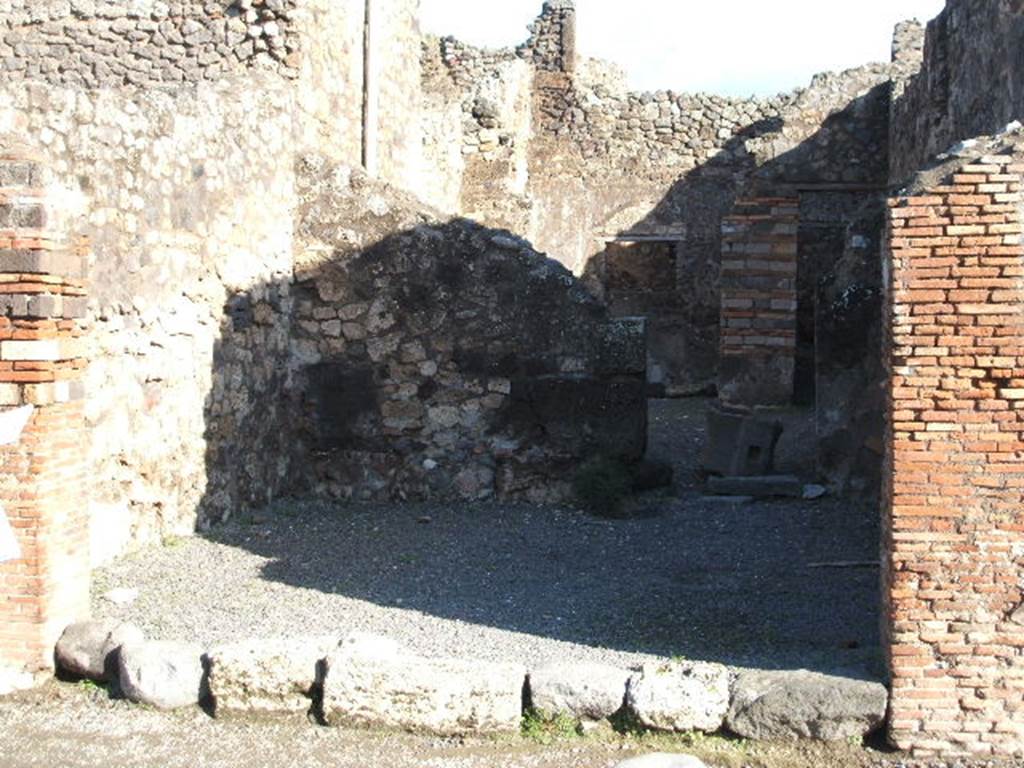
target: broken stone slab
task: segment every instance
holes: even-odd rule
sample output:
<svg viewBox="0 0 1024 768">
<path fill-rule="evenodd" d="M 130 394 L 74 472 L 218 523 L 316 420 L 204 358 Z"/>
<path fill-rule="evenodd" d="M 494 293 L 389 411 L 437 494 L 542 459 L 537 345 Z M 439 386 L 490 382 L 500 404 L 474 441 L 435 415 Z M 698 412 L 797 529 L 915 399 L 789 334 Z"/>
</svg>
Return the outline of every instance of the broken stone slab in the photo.
<svg viewBox="0 0 1024 768">
<path fill-rule="evenodd" d="M 626 705 L 642 725 L 655 730 L 686 732 L 697 730 L 712 732 L 719 730 L 729 709 L 730 683 L 728 668 L 718 664 L 695 662 L 672 662 L 663 664 L 647 664 L 630 678 L 627 686 Z"/>
<path fill-rule="evenodd" d="M 726 720 L 728 729 L 740 736 L 760 740 L 784 740 L 811 739 L 834 741 L 865 737 L 884 723 L 889 694 L 883 684 L 831 676 L 802 670 L 797 671 L 753 671 L 741 673 L 734 682 L 732 689 L 732 701 Z"/>
<path fill-rule="evenodd" d="M 771 476 L 729 477 L 712 477 L 708 478 L 707 490 L 713 495 L 734 496 L 751 496 L 755 498 L 766 498 L 781 497 L 803 499 L 804 484 L 797 477 L 786 475 Z"/>
<path fill-rule="evenodd" d="M 536 669 L 529 673 L 530 700 L 534 709 L 547 715 L 568 714 L 580 720 L 599 720 L 610 717 L 623 707 L 627 682 L 631 675 L 630 671 L 606 665 L 594 664 L 555 664 Z"/>
<path fill-rule="evenodd" d="M 318 688 L 322 685 L 324 658 L 339 645 L 339 638 L 311 637 L 307 638 L 252 640 L 216 647 L 207 653 L 209 691 L 212 696 L 215 716 L 219 718 L 235 715 L 267 715 L 305 713 L 309 711 Z"/>
<path fill-rule="evenodd" d="M 133 625 L 116 620 L 108 619 L 73 623 L 64 630 L 56 645 L 55 658 L 58 669 L 72 676 L 104 683 L 117 678 L 116 652 L 122 645 L 142 643 L 145 639 L 143 632 Z"/>
<path fill-rule="evenodd" d="M 472 661 L 427 659 L 400 652 L 382 652 L 378 649 L 342 648 L 327 657 L 324 683 L 323 706 L 324 719 L 330 725 L 392 728 L 445 735 L 476 733 L 517 732 L 521 726 L 523 689 L 526 677 L 525 667 L 513 664 L 500 664 Z"/>
<path fill-rule="evenodd" d="M 618 764 L 615 768 L 707 768 L 705 763 L 693 756 L 681 754 L 656 753 L 629 759 Z"/>
<path fill-rule="evenodd" d="M 170 641 L 146 641 L 123 645 L 117 655 L 119 679 L 122 692 L 130 701 L 155 707 L 159 709 L 173 709 L 199 704 L 203 695 L 204 671 L 202 662 L 203 650 L 198 644 Z"/>
</svg>

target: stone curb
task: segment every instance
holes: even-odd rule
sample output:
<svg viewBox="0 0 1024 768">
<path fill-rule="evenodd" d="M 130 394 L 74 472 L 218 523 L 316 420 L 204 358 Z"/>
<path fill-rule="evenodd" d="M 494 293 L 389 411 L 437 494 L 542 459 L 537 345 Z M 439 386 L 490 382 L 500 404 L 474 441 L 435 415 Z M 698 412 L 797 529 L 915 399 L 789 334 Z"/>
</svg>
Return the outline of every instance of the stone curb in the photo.
<svg viewBox="0 0 1024 768">
<path fill-rule="evenodd" d="M 571 717 L 582 727 L 617 717 L 652 731 L 725 731 L 756 740 L 843 740 L 866 736 L 883 725 L 889 693 L 882 684 L 801 671 L 731 670 L 719 664 L 671 660 L 633 670 L 590 664 L 555 664 L 532 668 L 463 659 L 435 659 L 416 656 L 386 637 L 356 633 L 341 637 L 250 639 L 205 650 L 190 644 L 148 641 L 133 627 L 124 629 L 100 621 L 71 624 L 55 654 L 60 671 L 100 682 L 112 681 L 111 662 L 126 666 L 114 629 L 124 636 L 131 655 L 145 653 L 147 664 L 161 677 L 142 697 L 134 688 L 130 699 L 166 709 L 204 704 L 215 717 L 305 716 L 322 724 L 390 728 L 445 735 L 518 731 L 523 716 L 533 714 L 542 718 Z M 189 696 L 165 695 L 159 685 L 196 692 Z M 74 631 L 73 656 L 66 646 Z M 94 660 L 92 667 L 81 662 L 83 656 Z M 160 658 L 164 650 L 173 658 Z"/>
</svg>

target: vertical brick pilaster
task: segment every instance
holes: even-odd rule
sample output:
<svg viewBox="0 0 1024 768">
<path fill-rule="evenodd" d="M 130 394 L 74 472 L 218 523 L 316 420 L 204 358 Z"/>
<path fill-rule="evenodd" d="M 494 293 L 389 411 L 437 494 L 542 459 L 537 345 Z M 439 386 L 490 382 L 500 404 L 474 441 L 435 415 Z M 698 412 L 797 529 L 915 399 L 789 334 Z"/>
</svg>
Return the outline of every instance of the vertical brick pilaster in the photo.
<svg viewBox="0 0 1024 768">
<path fill-rule="evenodd" d="M 85 242 L 67 243 L 50 227 L 40 163 L 26 152 L 0 152 L 0 409 L 29 405 L 34 409 L 18 441 L 0 448 L 0 499 L 21 547 L 20 559 L 0 564 L 0 665 L 39 670 L 51 666 L 53 645 L 64 625 L 88 612 L 89 552 L 82 390 L 85 290 L 82 279 Z"/>
<path fill-rule="evenodd" d="M 719 383 L 720 396 L 724 402 L 748 405 L 787 405 L 792 399 L 796 336 L 799 199 L 787 198 L 752 198 L 738 201 L 732 215 L 723 220 L 722 231 L 721 298 L 722 302 Z"/>
<path fill-rule="evenodd" d="M 892 682 L 890 738 L 898 746 L 920 755 L 1019 755 L 1024 753 L 1024 568 L 1024 248 L 1021 244 L 1020 169 L 1010 157 L 995 156 L 967 165 L 945 186 L 891 201 L 889 220 L 891 263 L 889 314 L 891 387 L 885 513 L 887 624 Z"/>
</svg>

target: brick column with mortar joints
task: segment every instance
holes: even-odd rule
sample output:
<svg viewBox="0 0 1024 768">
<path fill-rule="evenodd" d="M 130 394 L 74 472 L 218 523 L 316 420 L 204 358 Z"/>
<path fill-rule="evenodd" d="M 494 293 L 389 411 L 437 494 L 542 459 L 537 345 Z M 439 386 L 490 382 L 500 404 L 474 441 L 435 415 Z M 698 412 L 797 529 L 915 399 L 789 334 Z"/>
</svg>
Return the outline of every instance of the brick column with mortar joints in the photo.
<svg viewBox="0 0 1024 768">
<path fill-rule="evenodd" d="M 44 190 L 44 168 L 37 158 L 25 150 L 0 150 L 0 410 L 32 406 L 30 418 L 17 442 L 0 448 L 0 501 L 19 541 L 20 559 L 0 563 L 0 666 L 38 670 L 52 667 L 54 643 L 65 625 L 88 614 L 89 548 L 82 375 L 85 365 L 83 348 L 86 301 L 83 274 L 87 245 L 85 241 L 67 242 L 48 227 L 51 215 Z"/>
<path fill-rule="evenodd" d="M 891 378 L 884 512 L 886 617 L 892 687 L 890 739 L 916 755 L 1024 755 L 1024 420 L 1024 248 L 1021 244 L 1021 170 L 1010 156 L 990 156 L 964 166 L 946 185 L 890 201 L 889 363 Z"/>
<path fill-rule="evenodd" d="M 723 218 L 722 231 L 720 357 L 719 391 L 723 402 L 740 405 L 788 405 L 792 400 L 796 342 L 799 199 L 788 197 L 763 197 L 738 200 L 730 217 Z"/>
</svg>

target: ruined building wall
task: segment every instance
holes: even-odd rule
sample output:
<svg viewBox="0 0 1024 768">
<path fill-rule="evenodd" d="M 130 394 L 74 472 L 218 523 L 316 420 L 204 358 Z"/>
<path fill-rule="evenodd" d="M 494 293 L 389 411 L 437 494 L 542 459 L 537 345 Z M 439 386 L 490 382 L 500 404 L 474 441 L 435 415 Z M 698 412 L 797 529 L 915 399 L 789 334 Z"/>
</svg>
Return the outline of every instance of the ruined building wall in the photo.
<svg viewBox="0 0 1024 768">
<path fill-rule="evenodd" d="M 129 3 L 8 3 L 0 12 L 11 75 L 4 88 L 0 127 L 34 140 L 54 172 L 76 189 L 74 215 L 95 246 L 88 268 L 93 345 L 85 405 L 93 486 L 90 490 L 94 559 L 102 562 L 129 546 L 189 531 L 249 506 L 264 504 L 287 485 L 290 465 L 291 301 L 296 155 L 313 150 L 352 166 L 362 162 L 364 4 L 314 0 L 274 3 L 162 3 L 141 1 Z M 413 187 L 419 178 L 418 137 L 407 129 L 419 83 L 416 0 L 378 2 L 377 55 L 394 68 L 379 81 L 381 175 Z"/>
<path fill-rule="evenodd" d="M 890 734 L 895 744 L 916 754 L 1021 755 L 1024 751 L 1021 711 L 1024 630 L 1021 626 L 1021 509 L 1024 481 L 1018 456 L 1023 444 L 1020 411 L 1024 326 L 1022 319 L 1021 151 L 1018 146 L 1001 154 L 980 157 L 938 178 L 926 178 L 907 196 L 893 199 L 890 214 L 891 269 L 889 307 L 891 388 L 889 405 L 888 494 L 885 500 L 887 615 L 892 681 Z"/>
<path fill-rule="evenodd" d="M 377 135 L 379 159 L 378 177 L 405 189 L 418 190 L 423 176 L 434 172 L 423 164 L 422 138 L 416 129 L 418 121 L 417 107 L 422 89 L 420 35 L 418 21 L 418 0 L 388 0 L 377 4 L 375 15 L 377 45 L 373 55 L 378 59 L 379 74 L 379 99 L 380 109 L 377 122 L 373 128 Z"/>
<path fill-rule="evenodd" d="M 0 111 L 0 129 L 17 135 L 37 137 L 53 173 L 73 186 L 77 230 L 92 237 L 93 250 L 87 266 L 92 351 L 85 379 L 92 484 L 90 509 L 98 561 L 117 553 L 126 543 L 152 541 L 170 533 L 184 533 L 249 503 L 265 503 L 281 485 L 287 455 L 281 390 L 288 374 L 287 293 L 252 295 L 254 323 L 236 332 L 225 326 L 228 297 L 256 286 L 278 284 L 291 271 L 291 212 L 294 208 L 291 154 L 291 96 L 271 80 L 258 80 L 196 91 L 85 91 L 57 88 L 6 86 Z M 257 455 L 248 449 L 254 442 L 266 444 Z M 253 131 L 237 131 L 239 125 L 259 126 Z"/>
<path fill-rule="evenodd" d="M 943 12 L 928 24 L 922 66 L 918 74 L 909 75 L 898 85 L 893 104 L 891 143 L 893 184 L 901 183 L 934 156 L 971 137 L 996 133 L 1024 112 L 1024 86 L 1019 75 L 1019 42 L 1024 32 L 1024 8 L 1012 0 L 949 0 Z"/>
<path fill-rule="evenodd" d="M 466 117 L 460 137 L 466 162 L 446 167 L 459 176 L 447 185 L 460 188 L 460 211 L 493 225 L 509 227 L 524 233 L 542 249 L 588 280 L 598 295 L 609 285 L 608 258 L 617 258 L 615 241 L 660 240 L 671 250 L 670 295 L 664 292 L 664 271 L 646 304 L 637 290 L 621 310 L 650 317 L 651 377 L 674 392 L 699 390 L 714 381 L 718 359 L 720 223 L 742 190 L 771 194 L 824 185 L 878 191 L 887 179 L 888 86 L 891 66 L 879 65 L 817 77 L 808 88 L 769 99 L 732 99 L 702 94 L 630 93 L 612 67 L 576 57 L 572 15 L 563 3 L 547 4 L 528 41 L 516 51 L 484 51 L 449 40 L 428 40 L 425 52 L 425 91 L 461 102 Z M 519 75 L 510 76 L 517 61 L 530 63 L 526 113 Z M 519 130 L 528 119 L 532 135 Z"/>
<path fill-rule="evenodd" d="M 60 85 L 99 88 L 125 86 L 155 86 L 214 80 L 255 66 L 292 78 L 297 76 L 298 40 L 292 25 L 299 3 L 293 0 L 258 5 L 249 0 L 217 0 L 213 3 L 196 0 L 92 0 L 4 0 L 0 5 L 0 27 L 3 31 L 0 49 L 6 79 L 40 80 Z"/>
<path fill-rule="evenodd" d="M 646 443 L 645 342 L 642 323 L 610 320 L 605 309 L 561 265 L 540 255 L 518 237 L 460 219 L 447 220 L 409 196 L 309 158 L 300 177 L 299 259 L 296 268 L 296 347 L 303 404 L 303 438 L 312 458 L 303 465 L 305 486 L 340 498 L 525 497 L 538 501 L 564 499 L 576 467 L 589 458 L 608 454 L 632 461 L 642 457 Z"/>
</svg>

